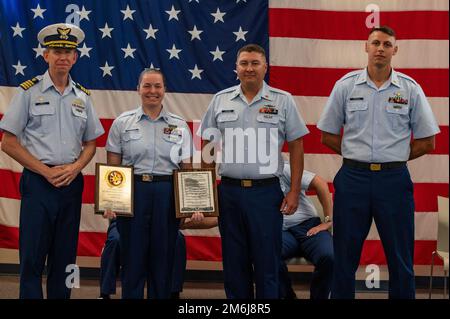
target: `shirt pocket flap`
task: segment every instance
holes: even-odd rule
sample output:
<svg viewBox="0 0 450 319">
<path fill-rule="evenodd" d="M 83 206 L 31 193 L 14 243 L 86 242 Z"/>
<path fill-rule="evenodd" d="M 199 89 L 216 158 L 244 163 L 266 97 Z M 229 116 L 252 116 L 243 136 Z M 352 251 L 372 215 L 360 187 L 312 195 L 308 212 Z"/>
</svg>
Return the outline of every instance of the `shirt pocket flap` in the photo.
<svg viewBox="0 0 450 319">
<path fill-rule="evenodd" d="M 235 112 L 222 112 L 218 114 L 217 118 L 217 122 L 227 122 L 236 121 L 238 118 L 238 114 Z"/>
<path fill-rule="evenodd" d="M 130 129 L 126 129 L 123 135 L 123 140 L 125 141 L 136 140 L 142 138 L 142 134 L 138 128 L 128 128 Z"/>
<path fill-rule="evenodd" d="M 389 113 L 396 114 L 400 114 L 404 115 L 408 114 L 409 110 L 409 107 L 406 105 L 400 105 L 392 104 L 388 104 L 386 108 L 387 112 Z"/>
<path fill-rule="evenodd" d="M 55 114 L 56 108 L 55 110 L 55 106 L 51 105 L 33 105 L 31 108 L 31 114 L 36 116 L 47 115 L 51 115 Z"/>
<path fill-rule="evenodd" d="M 347 104 L 347 110 L 351 112 L 358 111 L 364 111 L 368 109 L 368 102 L 352 102 Z"/>
</svg>

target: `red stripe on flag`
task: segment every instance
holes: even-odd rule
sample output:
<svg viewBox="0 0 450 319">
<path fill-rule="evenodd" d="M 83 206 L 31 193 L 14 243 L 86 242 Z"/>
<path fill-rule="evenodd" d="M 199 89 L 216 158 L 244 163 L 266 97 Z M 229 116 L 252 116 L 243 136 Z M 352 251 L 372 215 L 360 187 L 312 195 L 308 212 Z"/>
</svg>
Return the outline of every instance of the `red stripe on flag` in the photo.
<svg viewBox="0 0 450 319">
<path fill-rule="evenodd" d="M 354 71 L 353 69 L 327 68 L 312 68 L 298 67 L 270 66 L 270 85 L 289 92 L 294 95 L 305 96 L 329 96 L 336 81 L 349 72 Z M 414 78 L 422 87 L 427 97 L 449 97 L 449 69 L 398 69 L 396 70 Z"/>
<path fill-rule="evenodd" d="M 0 130 L 0 142 L 1 140 L 3 135 L 3 131 Z M 3 116 L 3 114 L 0 114 L 0 122 Z"/>
<path fill-rule="evenodd" d="M 196 236 L 185 236 L 187 247 L 187 260 L 194 260 L 217 261 L 222 261 L 221 241 L 220 237 Z M 100 256 L 102 248 L 106 239 L 106 233 L 92 232 L 80 232 L 79 237 L 77 256 Z M 360 262 L 363 265 L 372 264 L 385 265 L 386 261 L 381 241 L 371 240 L 367 240 L 364 244 Z M 414 264 L 420 264 L 427 265 L 431 263 L 431 254 L 436 248 L 436 241 L 425 241 L 419 240 L 415 242 L 415 253 Z M 0 248 L 18 249 L 19 228 L 15 227 L 11 227 L 0 225 Z"/>
<path fill-rule="evenodd" d="M 100 121 L 105 131 L 105 133 L 96 140 L 96 143 L 97 147 L 105 147 L 109 132 L 109 131 L 114 120 L 115 119 L 100 119 Z"/>
<path fill-rule="evenodd" d="M 366 240 L 363 246 L 363 250 L 361 256 L 360 265 L 376 264 L 377 265 L 387 265 L 386 259 L 381 241 L 377 240 Z M 437 241 L 416 240 L 414 244 L 414 265 L 427 265 L 431 264 L 431 260 L 432 252 L 436 249 Z M 443 264 L 441 260 L 436 260 L 436 264 Z"/>
<path fill-rule="evenodd" d="M 187 260 L 198 260 L 217 261 L 221 261 L 222 259 L 221 241 L 220 237 L 200 236 L 185 236 L 187 252 Z"/>
<path fill-rule="evenodd" d="M 417 212 L 438 212 L 437 201 L 437 196 L 449 197 L 448 183 L 414 183 L 414 198 Z M 0 197 L 19 200 L 20 196 L 18 185 L 21 173 L 15 173 L 8 170 L 0 169 L 0 179 L 2 182 L 0 185 Z M 94 204 L 95 184 L 95 176 L 91 175 L 86 175 L 84 178 L 84 188 L 82 200 L 84 204 Z M 329 183 L 330 192 L 333 192 L 333 187 L 332 183 Z"/>
<path fill-rule="evenodd" d="M 308 129 L 310 130 L 310 134 L 306 135 L 304 139 L 304 147 L 305 153 L 326 154 L 331 154 L 335 153 L 327 147 L 320 143 L 320 130 L 314 125 L 308 125 Z M 440 126 L 441 133 L 436 136 L 436 149 L 430 154 L 449 154 L 449 134 L 448 126 Z M 112 120 L 108 120 L 104 119 L 102 122 L 105 126 L 105 134 L 100 137 L 97 141 L 97 147 L 105 147 L 107 138 Z M 283 147 L 283 151 L 286 152 L 288 151 L 287 142 Z M 192 134 L 192 122 L 188 122 L 188 125 Z"/>
<path fill-rule="evenodd" d="M 20 197 L 19 183 L 22 173 L 14 172 L 8 170 L 0 169 L 0 179 L 2 182 L 0 185 L 0 197 L 20 200 L 21 196 Z M 84 189 L 82 197 L 82 203 L 90 204 L 94 203 L 95 193 L 95 176 L 91 175 L 84 175 Z"/>
<path fill-rule="evenodd" d="M 77 252 L 77 256 L 92 256 L 97 257 L 101 255 L 101 252 L 106 239 L 106 233 L 94 232 L 80 232 L 79 235 L 78 247 Z M 18 245 L 19 241 L 19 227 L 11 227 L 0 224 L 0 248 L 17 249 L 20 247 Z"/>
<path fill-rule="evenodd" d="M 321 143 L 321 132 L 316 125 L 307 125 L 310 133 L 306 135 L 303 139 L 304 147 L 304 152 L 308 154 L 334 154 L 336 153 Z M 436 135 L 436 144 L 435 150 L 429 153 L 431 154 L 449 155 L 449 126 L 440 126 L 441 132 Z M 288 143 L 286 142 L 283 146 L 282 151 L 284 152 L 288 152 Z"/>
<path fill-rule="evenodd" d="M 369 30 L 366 26 L 366 18 L 372 13 L 360 12 L 309 10 L 277 8 L 273 8 L 269 10 L 269 37 L 276 37 L 308 38 L 321 39 L 350 40 L 366 40 L 368 37 Z M 398 39 L 440 39 L 444 40 L 448 39 L 449 35 L 448 27 L 449 23 L 449 18 L 448 11 L 418 11 L 388 12 L 384 11 L 380 13 L 380 24 L 392 27 L 396 32 Z"/>
</svg>

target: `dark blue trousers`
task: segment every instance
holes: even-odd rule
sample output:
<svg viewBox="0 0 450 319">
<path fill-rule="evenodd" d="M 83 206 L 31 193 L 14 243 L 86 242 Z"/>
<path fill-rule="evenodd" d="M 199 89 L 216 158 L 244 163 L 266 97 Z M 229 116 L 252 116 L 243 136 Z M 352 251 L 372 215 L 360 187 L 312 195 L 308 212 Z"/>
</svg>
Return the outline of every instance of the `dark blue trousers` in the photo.
<svg viewBox="0 0 450 319">
<path fill-rule="evenodd" d="M 116 281 L 120 268 L 120 236 L 114 219 L 110 225 L 107 232 L 107 237 L 101 257 L 100 280 L 100 293 L 106 295 L 116 294 Z M 186 269 L 186 245 L 184 235 L 179 231 L 176 241 L 172 280 L 172 284 L 171 293 L 181 292 L 183 289 L 185 269 Z"/>
<path fill-rule="evenodd" d="M 413 267 L 414 245 L 414 210 L 413 185 L 407 167 L 375 171 L 352 168 L 343 165 L 335 177 L 334 182 L 335 191 L 333 223 L 333 238 L 335 258 L 332 292 L 332 298 L 345 299 L 354 298 L 355 288 L 355 273 L 359 264 L 363 243 L 368 234 L 373 219 L 374 219 L 386 256 L 389 272 L 389 298 L 415 299 L 415 281 Z"/>
<path fill-rule="evenodd" d="M 187 260 L 186 243 L 184 235 L 179 230 L 178 234 L 175 247 L 174 265 L 173 266 L 172 280 L 171 293 L 178 293 L 183 291 L 184 278 L 186 267 Z"/>
<path fill-rule="evenodd" d="M 127 299 L 142 299 L 144 295 L 144 286 L 147 281 L 147 298 L 166 299 L 170 298 L 175 246 L 179 223 L 175 216 L 173 189 L 173 184 L 169 181 L 145 182 L 135 179 L 134 190 L 134 214 L 133 218 L 121 217 L 117 218 L 118 229 L 120 234 L 122 298 Z"/>
<path fill-rule="evenodd" d="M 225 291 L 228 298 L 233 299 L 254 299 L 253 279 L 256 286 L 256 299 L 269 298 L 274 299 L 279 297 L 279 264 L 281 256 L 281 246 L 282 216 L 280 209 L 283 198 L 283 194 L 278 182 L 268 185 L 245 188 L 235 185 L 226 184 L 222 182 L 218 187 L 220 208 L 219 227 L 221 235 Z"/>
<path fill-rule="evenodd" d="M 285 260 L 290 258 L 302 256 L 312 263 L 315 267 L 312 278 L 310 289 L 310 299 L 328 299 L 330 293 L 332 280 L 334 256 L 333 251 L 333 240 L 329 231 L 322 231 L 313 236 L 307 236 L 306 233 L 312 228 L 322 223 L 319 217 L 311 218 L 282 232 L 282 249 L 280 263 L 280 295 L 283 299 L 287 291 L 291 289 L 291 282 Z"/>
<path fill-rule="evenodd" d="M 112 220 L 108 228 L 107 233 L 107 237 L 102 253 L 101 257 L 100 272 L 100 294 L 110 295 L 116 293 L 116 279 L 120 269 L 120 236 L 117 228 L 117 224 L 116 220 Z"/>
<path fill-rule="evenodd" d="M 21 200 L 19 236 L 20 274 L 20 298 L 43 298 L 42 285 L 42 275 L 47 258 L 47 298 L 52 299 L 70 298 L 70 290 L 66 285 L 66 277 L 71 274 L 66 272 L 66 266 L 76 263 L 76 257 L 80 220 L 83 184 L 83 178 L 80 173 L 69 186 L 58 188 L 53 186 L 42 176 L 24 168 L 20 183 Z"/>
</svg>

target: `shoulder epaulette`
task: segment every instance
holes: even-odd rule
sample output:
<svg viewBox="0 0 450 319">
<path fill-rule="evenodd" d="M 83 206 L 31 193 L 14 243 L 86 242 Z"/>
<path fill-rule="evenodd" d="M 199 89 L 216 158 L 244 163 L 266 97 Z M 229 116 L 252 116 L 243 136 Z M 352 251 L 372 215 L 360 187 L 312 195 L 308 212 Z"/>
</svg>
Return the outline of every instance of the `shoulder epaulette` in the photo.
<svg viewBox="0 0 450 319">
<path fill-rule="evenodd" d="M 85 88 L 80 84 L 79 83 L 75 83 L 75 86 L 86 94 L 89 95 L 91 94 L 89 90 Z"/>
<path fill-rule="evenodd" d="M 288 92 L 277 88 L 271 87 L 269 87 L 269 91 L 277 93 L 284 95 L 292 95 Z"/>
<path fill-rule="evenodd" d="M 396 71 L 398 77 L 400 77 L 407 80 L 411 81 L 413 84 L 418 85 L 418 83 L 411 77 L 403 73 Z"/>
<path fill-rule="evenodd" d="M 117 119 L 120 118 L 126 117 L 129 116 L 136 114 L 136 113 L 138 109 L 136 109 L 132 110 L 126 111 L 120 114 L 117 118 Z"/>
<path fill-rule="evenodd" d="M 341 77 L 338 81 L 342 81 L 351 77 L 357 76 L 363 71 L 365 70 L 354 70 L 356 71 L 352 71 L 348 73 Z"/>
<path fill-rule="evenodd" d="M 230 87 L 220 91 L 216 93 L 216 95 L 220 95 L 226 93 L 227 93 L 235 91 L 238 86 L 232 86 L 234 87 Z"/>
<path fill-rule="evenodd" d="M 30 80 L 28 80 L 20 84 L 20 88 L 21 87 L 25 90 L 27 90 L 36 84 L 40 81 L 40 79 L 36 77 L 35 77 Z"/>
<path fill-rule="evenodd" d="M 176 119 L 183 121 L 185 121 L 185 119 L 178 115 L 168 112 L 167 112 L 170 116 Z"/>
</svg>

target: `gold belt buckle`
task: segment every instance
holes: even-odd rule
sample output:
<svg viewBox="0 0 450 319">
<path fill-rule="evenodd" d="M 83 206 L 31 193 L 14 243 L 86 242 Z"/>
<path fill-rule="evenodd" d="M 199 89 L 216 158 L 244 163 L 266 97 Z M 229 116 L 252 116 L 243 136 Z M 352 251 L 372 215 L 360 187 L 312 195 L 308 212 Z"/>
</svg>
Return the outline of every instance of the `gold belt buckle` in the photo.
<svg viewBox="0 0 450 319">
<path fill-rule="evenodd" d="M 149 174 L 143 174 L 142 177 L 142 181 L 147 182 L 152 182 L 153 178 L 153 176 Z"/>
<path fill-rule="evenodd" d="M 252 180 L 242 180 L 241 182 L 241 186 L 244 187 L 252 187 Z"/>
<path fill-rule="evenodd" d="M 377 164 L 371 163 L 370 166 L 370 170 L 373 171 L 381 171 L 381 164 Z"/>
</svg>

